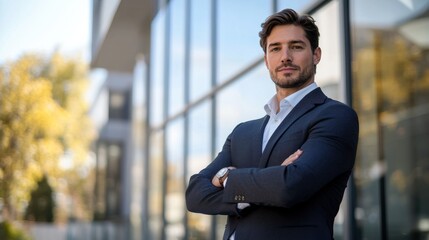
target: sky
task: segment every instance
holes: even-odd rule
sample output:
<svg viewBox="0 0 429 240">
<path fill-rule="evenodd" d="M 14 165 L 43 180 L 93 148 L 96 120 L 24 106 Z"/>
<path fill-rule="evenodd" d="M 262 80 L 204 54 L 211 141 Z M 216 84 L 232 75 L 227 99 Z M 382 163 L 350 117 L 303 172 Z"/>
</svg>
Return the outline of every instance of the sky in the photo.
<svg viewBox="0 0 429 240">
<path fill-rule="evenodd" d="M 62 55 L 81 58 L 89 64 L 90 58 L 90 50 L 92 15 L 92 0 L 0 0 L 0 66 L 8 62 L 14 61 L 24 54 L 33 53 L 40 54 L 47 57 L 57 49 Z M 105 74 L 102 70 L 92 70 L 90 73 L 90 86 L 87 93 L 88 102 L 92 102 L 96 96 L 98 89 L 103 82 Z"/>
<path fill-rule="evenodd" d="M 91 21 L 91 0 L 0 0 L 0 65 L 8 61 L 14 61 L 22 55 L 26 53 L 36 53 L 44 55 L 49 55 L 56 49 L 63 54 L 73 56 L 80 56 L 89 61 Z"/>
</svg>

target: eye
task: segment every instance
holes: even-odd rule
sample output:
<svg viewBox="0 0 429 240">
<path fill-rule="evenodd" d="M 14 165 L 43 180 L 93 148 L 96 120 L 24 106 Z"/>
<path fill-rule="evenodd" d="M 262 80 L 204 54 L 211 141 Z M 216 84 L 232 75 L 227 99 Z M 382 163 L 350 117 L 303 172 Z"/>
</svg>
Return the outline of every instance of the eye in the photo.
<svg viewBox="0 0 429 240">
<path fill-rule="evenodd" d="M 292 44 L 291 49 L 296 50 L 300 50 L 304 48 L 300 45 L 293 45 Z"/>
<path fill-rule="evenodd" d="M 278 47 L 272 47 L 270 50 L 270 52 L 277 52 L 281 49 Z"/>
</svg>

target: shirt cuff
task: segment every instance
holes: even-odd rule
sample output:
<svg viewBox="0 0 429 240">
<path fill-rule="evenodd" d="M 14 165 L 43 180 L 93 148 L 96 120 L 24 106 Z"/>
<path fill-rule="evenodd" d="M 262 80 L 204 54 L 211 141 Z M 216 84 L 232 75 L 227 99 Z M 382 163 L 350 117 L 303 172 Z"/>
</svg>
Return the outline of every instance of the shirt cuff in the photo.
<svg viewBox="0 0 429 240">
<path fill-rule="evenodd" d="M 225 189 L 226 185 L 226 182 L 227 184 L 228 177 L 224 179 L 226 180 L 223 181 L 223 186 Z"/>
<path fill-rule="evenodd" d="M 237 203 L 237 208 L 240 210 L 244 209 L 250 206 L 250 204 L 248 203 Z"/>
</svg>

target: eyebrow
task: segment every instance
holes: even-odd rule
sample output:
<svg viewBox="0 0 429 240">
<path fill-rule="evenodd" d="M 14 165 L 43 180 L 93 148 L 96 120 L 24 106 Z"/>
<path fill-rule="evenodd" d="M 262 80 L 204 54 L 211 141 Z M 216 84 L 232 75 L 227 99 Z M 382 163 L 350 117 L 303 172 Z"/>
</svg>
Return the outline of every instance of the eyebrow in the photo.
<svg viewBox="0 0 429 240">
<path fill-rule="evenodd" d="M 270 43 L 268 46 L 268 48 L 276 46 L 280 46 L 282 44 L 279 42 L 273 42 L 275 43 Z"/>
<path fill-rule="evenodd" d="M 304 41 L 300 40 L 293 40 L 288 43 L 290 44 L 301 44 L 306 45 L 306 43 Z"/>
<path fill-rule="evenodd" d="M 287 43 L 289 44 L 302 44 L 306 46 L 306 43 L 304 41 L 300 40 L 292 40 Z M 281 43 L 279 42 L 273 42 L 275 43 L 270 43 L 268 46 L 268 48 L 281 45 Z"/>
</svg>

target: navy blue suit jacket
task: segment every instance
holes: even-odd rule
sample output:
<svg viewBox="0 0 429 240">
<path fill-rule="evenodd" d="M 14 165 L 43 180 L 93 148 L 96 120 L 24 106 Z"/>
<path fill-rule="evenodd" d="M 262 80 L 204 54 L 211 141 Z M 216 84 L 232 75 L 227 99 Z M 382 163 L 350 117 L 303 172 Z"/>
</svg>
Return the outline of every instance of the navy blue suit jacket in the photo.
<svg viewBox="0 0 429 240">
<path fill-rule="evenodd" d="M 304 97 L 294 108 L 275 131 L 262 152 L 262 141 L 264 129 L 269 116 L 239 124 L 228 137 L 220 153 L 205 169 L 191 177 L 186 192 L 186 200 L 188 211 L 214 215 L 218 214 L 229 215 L 223 239 L 228 239 L 232 233 L 236 233 L 236 240 L 249 239 L 318 239 L 316 240 L 333 239 L 333 223 L 341 202 L 346 185 L 354 164 L 358 139 L 358 120 L 355 111 L 344 104 L 326 97 L 319 87 Z M 238 168 L 231 171 L 224 189 L 213 186 L 211 180 L 218 170 L 229 165 Z M 303 149 L 303 154 L 295 162 L 287 166 L 279 166 L 288 157 L 298 149 Z M 237 210 L 237 203 L 251 203 L 251 206 L 241 211 Z"/>
</svg>

